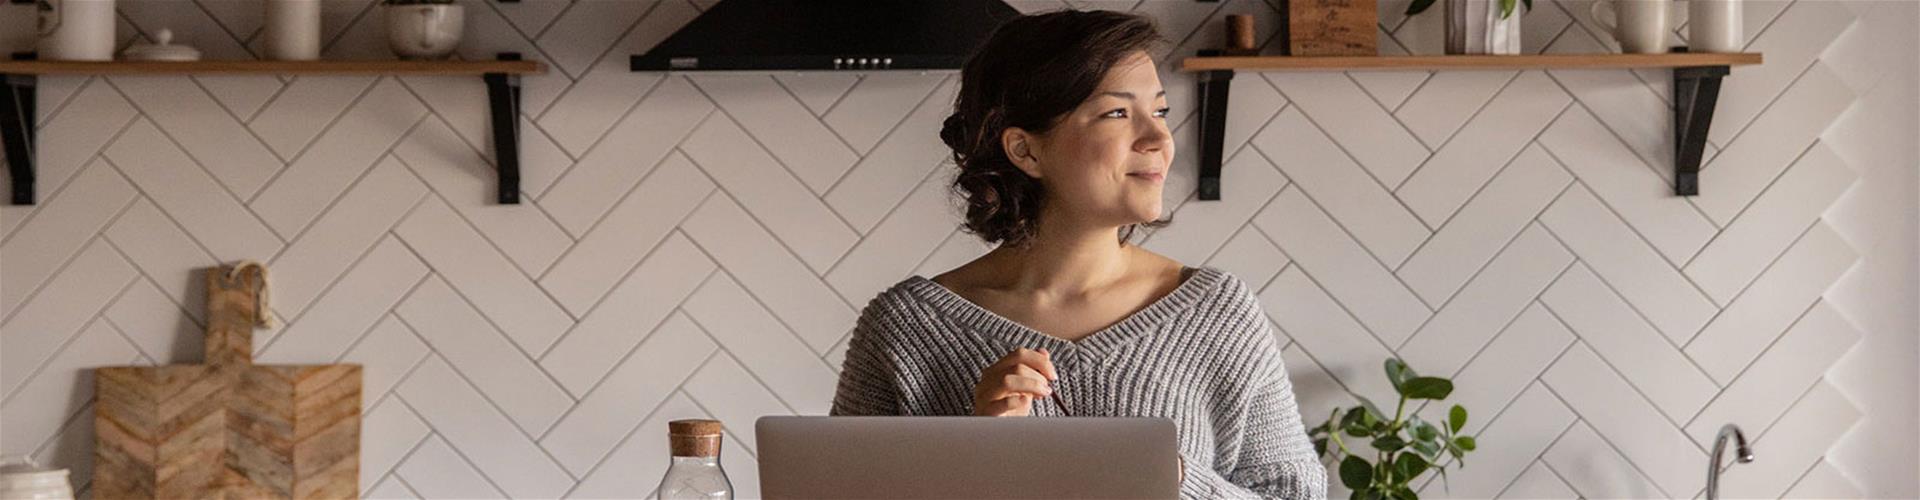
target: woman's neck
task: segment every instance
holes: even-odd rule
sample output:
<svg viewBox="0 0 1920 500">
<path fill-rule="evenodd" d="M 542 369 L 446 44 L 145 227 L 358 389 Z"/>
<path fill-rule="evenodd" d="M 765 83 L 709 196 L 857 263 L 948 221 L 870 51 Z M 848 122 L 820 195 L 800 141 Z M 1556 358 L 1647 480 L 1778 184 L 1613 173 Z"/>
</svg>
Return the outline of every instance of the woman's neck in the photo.
<svg viewBox="0 0 1920 500">
<path fill-rule="evenodd" d="M 1120 244 L 1116 227 L 1083 226 L 1075 227 L 1064 224 L 1044 225 L 1027 248 L 1020 248 L 1004 245 L 992 251 L 1000 279 L 1003 289 L 1033 295 L 1039 300 L 1079 298 L 1121 282 L 1132 272 L 1139 248 Z"/>
</svg>

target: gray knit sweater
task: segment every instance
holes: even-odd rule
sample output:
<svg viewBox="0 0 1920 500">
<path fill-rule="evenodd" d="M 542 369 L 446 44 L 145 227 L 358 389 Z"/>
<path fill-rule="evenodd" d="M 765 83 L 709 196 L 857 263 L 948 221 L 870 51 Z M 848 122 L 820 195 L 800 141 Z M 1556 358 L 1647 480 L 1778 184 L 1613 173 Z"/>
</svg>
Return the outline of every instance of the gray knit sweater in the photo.
<svg viewBox="0 0 1920 500">
<path fill-rule="evenodd" d="M 1049 348 L 1059 376 L 1054 395 L 1076 416 L 1147 416 L 1172 418 L 1176 425 L 1187 476 L 1181 487 L 1181 498 L 1325 498 L 1327 475 L 1306 434 L 1281 357 L 1281 347 L 1250 288 L 1237 277 L 1211 266 L 1184 267 L 1185 280 L 1170 294 L 1112 325 L 1075 342 L 1047 335 L 985 309 L 924 276 L 913 275 L 875 296 L 864 308 L 850 340 L 830 415 L 971 415 L 974 387 L 984 369 L 1015 348 Z M 1062 415 L 1050 400 L 1035 400 L 1034 416 L 1057 417 Z"/>
</svg>

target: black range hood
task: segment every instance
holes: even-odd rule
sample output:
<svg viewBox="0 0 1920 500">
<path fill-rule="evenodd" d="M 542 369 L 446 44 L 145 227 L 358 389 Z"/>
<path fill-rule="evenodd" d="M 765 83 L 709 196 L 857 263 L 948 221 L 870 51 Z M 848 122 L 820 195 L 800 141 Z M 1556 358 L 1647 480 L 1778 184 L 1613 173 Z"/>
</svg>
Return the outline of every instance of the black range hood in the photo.
<svg viewBox="0 0 1920 500">
<path fill-rule="evenodd" d="M 630 68 L 639 71 L 959 69 L 972 51 L 1003 21 L 1020 14 L 1001 0 L 722 0 L 643 55 L 631 56 Z"/>
</svg>

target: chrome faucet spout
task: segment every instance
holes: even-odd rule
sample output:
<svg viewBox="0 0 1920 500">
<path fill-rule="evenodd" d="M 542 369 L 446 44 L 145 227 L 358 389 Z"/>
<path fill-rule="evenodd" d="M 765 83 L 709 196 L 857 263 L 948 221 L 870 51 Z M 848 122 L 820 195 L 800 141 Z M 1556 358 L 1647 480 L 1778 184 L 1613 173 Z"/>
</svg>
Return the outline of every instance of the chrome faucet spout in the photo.
<svg viewBox="0 0 1920 500">
<path fill-rule="evenodd" d="M 1715 439 L 1711 454 L 1705 496 L 1706 500 L 1718 500 L 1718 486 L 1722 453 L 1727 440 L 1730 435 L 1734 438 L 1736 446 L 1736 462 L 1741 463 L 1751 463 L 1754 459 L 1754 455 L 1741 429 L 1731 422 L 1722 426 Z"/>
</svg>

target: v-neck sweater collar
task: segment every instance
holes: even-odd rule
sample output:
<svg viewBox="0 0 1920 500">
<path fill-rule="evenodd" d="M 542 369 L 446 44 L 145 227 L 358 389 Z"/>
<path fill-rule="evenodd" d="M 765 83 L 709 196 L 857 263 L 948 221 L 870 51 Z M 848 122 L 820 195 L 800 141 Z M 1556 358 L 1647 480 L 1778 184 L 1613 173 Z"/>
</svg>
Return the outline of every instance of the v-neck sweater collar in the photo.
<svg viewBox="0 0 1920 500">
<path fill-rule="evenodd" d="M 905 283 L 906 287 L 956 323 L 1012 345 L 1046 347 L 1058 357 L 1070 359 L 1083 356 L 1096 360 L 1104 358 L 1136 339 L 1157 330 L 1169 320 L 1197 302 L 1220 283 L 1224 272 L 1209 266 L 1183 266 L 1184 279 L 1174 290 L 1115 323 L 1078 340 L 1072 341 L 1046 334 L 994 312 L 967 299 L 950 289 L 921 275 L 910 276 Z"/>
</svg>

